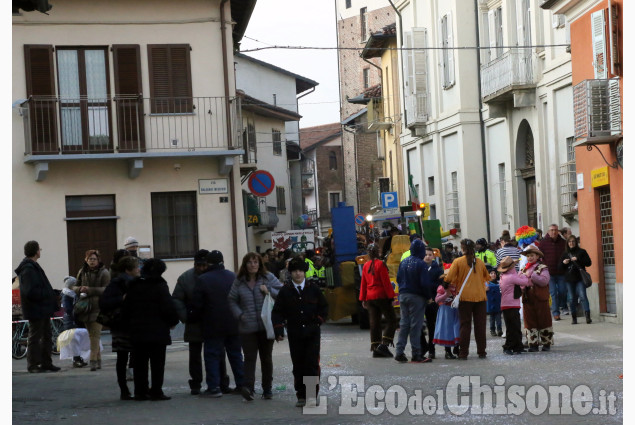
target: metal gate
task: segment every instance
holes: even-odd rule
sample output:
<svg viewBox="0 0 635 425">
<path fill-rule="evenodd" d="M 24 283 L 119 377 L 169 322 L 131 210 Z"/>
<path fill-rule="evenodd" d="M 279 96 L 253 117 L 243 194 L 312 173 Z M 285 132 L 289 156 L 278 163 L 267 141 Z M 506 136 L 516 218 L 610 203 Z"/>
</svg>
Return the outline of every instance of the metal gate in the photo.
<svg viewBox="0 0 635 425">
<path fill-rule="evenodd" d="M 617 313 L 616 300 L 616 278 L 613 231 L 612 213 L 612 209 L 610 193 L 610 186 L 599 189 L 600 212 L 601 236 L 601 241 L 604 276 L 604 287 L 606 303 L 606 313 Z"/>
</svg>

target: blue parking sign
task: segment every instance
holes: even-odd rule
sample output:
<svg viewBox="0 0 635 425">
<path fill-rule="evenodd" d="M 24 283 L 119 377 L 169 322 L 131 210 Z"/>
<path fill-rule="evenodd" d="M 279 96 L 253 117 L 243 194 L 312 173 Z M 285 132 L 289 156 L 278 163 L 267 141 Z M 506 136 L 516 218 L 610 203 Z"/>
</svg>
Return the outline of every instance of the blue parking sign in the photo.
<svg viewBox="0 0 635 425">
<path fill-rule="evenodd" d="M 382 208 L 385 209 L 399 208 L 398 201 L 397 192 L 382 192 L 381 194 L 381 198 Z"/>
</svg>

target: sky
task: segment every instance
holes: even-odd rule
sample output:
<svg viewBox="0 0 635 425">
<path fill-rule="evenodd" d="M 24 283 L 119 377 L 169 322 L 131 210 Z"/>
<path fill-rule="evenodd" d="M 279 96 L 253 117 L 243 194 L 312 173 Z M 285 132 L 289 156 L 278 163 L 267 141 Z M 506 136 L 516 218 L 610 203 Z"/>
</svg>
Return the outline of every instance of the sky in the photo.
<svg viewBox="0 0 635 425">
<path fill-rule="evenodd" d="M 335 2 L 331 0 L 258 0 L 241 43 L 241 51 L 273 45 L 289 46 L 336 47 L 336 33 Z M 254 52 L 245 52 L 245 54 L 313 80 L 319 83 L 314 92 L 299 100 L 299 112 L 303 117 L 300 122 L 301 128 L 330 123 L 339 122 L 339 96 L 337 54 L 337 50 L 304 50 L 270 49 Z"/>
</svg>

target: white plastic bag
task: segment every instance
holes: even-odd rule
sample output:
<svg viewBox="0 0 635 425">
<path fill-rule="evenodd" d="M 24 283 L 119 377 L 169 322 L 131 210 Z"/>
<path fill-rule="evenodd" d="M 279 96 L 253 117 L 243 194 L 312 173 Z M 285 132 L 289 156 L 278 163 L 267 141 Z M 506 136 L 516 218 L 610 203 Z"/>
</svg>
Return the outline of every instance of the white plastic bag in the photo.
<svg viewBox="0 0 635 425">
<path fill-rule="evenodd" d="M 273 309 L 274 305 L 274 301 L 270 294 L 267 294 L 264 299 L 261 312 L 261 318 L 265 327 L 267 334 L 267 339 L 271 340 L 275 340 L 275 334 L 271 317 L 271 313 Z"/>
</svg>

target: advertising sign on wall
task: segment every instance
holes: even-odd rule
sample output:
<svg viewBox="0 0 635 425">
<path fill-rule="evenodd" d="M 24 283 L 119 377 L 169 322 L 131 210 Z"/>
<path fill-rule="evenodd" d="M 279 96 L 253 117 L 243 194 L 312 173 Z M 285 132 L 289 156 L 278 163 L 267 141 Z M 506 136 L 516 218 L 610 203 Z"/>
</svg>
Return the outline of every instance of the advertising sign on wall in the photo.
<svg viewBox="0 0 635 425">
<path fill-rule="evenodd" d="M 272 232 L 271 236 L 272 244 L 272 248 L 278 248 L 282 250 L 286 249 L 291 248 L 291 245 L 297 242 L 315 242 L 314 233 L 314 229 L 306 229 L 302 230 L 291 230 L 283 232 Z"/>
</svg>

